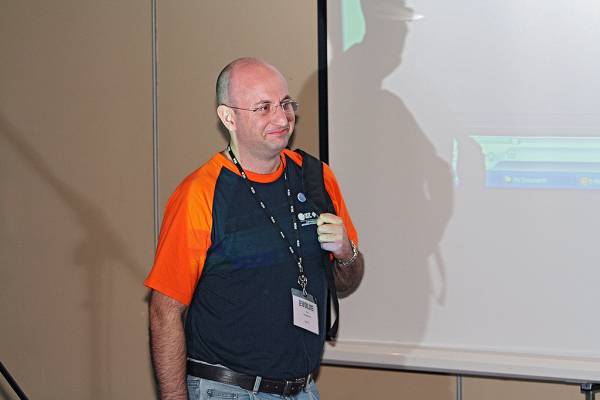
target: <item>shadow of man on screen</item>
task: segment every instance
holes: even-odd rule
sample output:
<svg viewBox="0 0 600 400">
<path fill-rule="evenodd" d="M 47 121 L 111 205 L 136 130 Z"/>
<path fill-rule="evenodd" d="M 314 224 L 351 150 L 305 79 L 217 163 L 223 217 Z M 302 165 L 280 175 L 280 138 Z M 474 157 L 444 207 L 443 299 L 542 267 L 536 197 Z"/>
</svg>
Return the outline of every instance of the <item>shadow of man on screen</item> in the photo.
<svg viewBox="0 0 600 400">
<path fill-rule="evenodd" d="M 371 329 L 370 338 L 382 340 L 390 340 L 408 344 L 419 344 L 425 332 L 432 300 L 443 306 L 445 299 L 445 267 L 439 244 L 452 213 L 453 201 L 451 170 L 449 164 L 438 156 L 434 147 L 402 99 L 392 92 L 382 88 L 382 81 L 400 66 L 410 24 L 415 14 L 400 1 L 366 0 L 361 2 L 365 23 L 364 39 L 344 52 L 334 50 L 328 74 L 329 92 L 330 151 L 336 172 L 353 183 L 342 185 L 361 235 L 361 246 L 370 260 L 363 284 L 369 292 L 369 305 L 357 304 L 362 311 L 359 318 L 354 314 L 356 329 Z M 437 277 L 438 285 L 434 285 L 433 272 Z M 387 304 L 374 309 L 373 304 Z M 344 170 L 350 165 L 351 172 Z M 351 143 L 344 138 L 352 138 Z"/>
</svg>

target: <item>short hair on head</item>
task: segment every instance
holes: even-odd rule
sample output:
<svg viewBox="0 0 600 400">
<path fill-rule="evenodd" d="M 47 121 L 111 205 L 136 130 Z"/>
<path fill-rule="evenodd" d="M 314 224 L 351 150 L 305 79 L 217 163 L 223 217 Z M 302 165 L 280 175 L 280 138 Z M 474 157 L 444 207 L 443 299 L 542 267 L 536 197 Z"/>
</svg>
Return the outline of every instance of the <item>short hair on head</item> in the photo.
<svg viewBox="0 0 600 400">
<path fill-rule="evenodd" d="M 219 74 L 216 83 L 216 99 L 217 105 L 223 105 L 221 104 L 230 105 L 230 81 L 231 75 L 235 68 L 246 65 L 253 65 L 251 64 L 268 66 L 274 68 L 269 64 L 259 59 L 251 57 L 242 57 L 234 60 L 224 67 Z"/>
<path fill-rule="evenodd" d="M 217 105 L 229 104 L 229 76 L 231 72 L 232 68 L 232 63 L 230 63 L 222 69 L 218 76 L 216 83 L 216 101 Z"/>
</svg>

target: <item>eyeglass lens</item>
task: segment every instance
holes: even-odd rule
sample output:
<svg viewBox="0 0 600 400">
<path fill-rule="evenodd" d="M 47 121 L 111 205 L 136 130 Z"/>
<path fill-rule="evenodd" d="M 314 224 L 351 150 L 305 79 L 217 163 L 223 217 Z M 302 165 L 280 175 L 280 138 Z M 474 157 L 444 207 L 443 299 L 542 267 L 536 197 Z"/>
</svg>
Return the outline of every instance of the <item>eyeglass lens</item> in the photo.
<svg viewBox="0 0 600 400">
<path fill-rule="evenodd" d="M 298 108 L 298 103 L 294 101 L 286 101 L 279 104 L 275 104 L 271 103 L 265 104 L 265 105 L 264 109 L 259 109 L 259 111 L 265 110 L 262 112 L 271 114 L 276 112 L 277 107 L 281 106 L 282 110 L 286 113 L 291 113 L 295 112 Z"/>
</svg>

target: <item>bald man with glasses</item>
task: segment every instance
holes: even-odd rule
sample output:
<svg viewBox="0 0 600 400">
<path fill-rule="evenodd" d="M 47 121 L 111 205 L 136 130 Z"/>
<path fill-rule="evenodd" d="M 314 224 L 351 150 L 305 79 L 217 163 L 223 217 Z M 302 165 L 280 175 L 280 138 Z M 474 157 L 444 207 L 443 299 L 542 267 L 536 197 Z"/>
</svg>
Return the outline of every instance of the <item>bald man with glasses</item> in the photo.
<svg viewBox="0 0 600 400">
<path fill-rule="evenodd" d="M 259 59 L 243 58 L 227 64 L 217 79 L 217 114 L 230 135 L 229 146 L 183 180 L 169 200 L 165 212 L 154 264 L 145 284 L 151 289 L 150 324 L 153 363 L 162 399 L 204 399 L 212 397 L 246 399 L 318 399 L 319 395 L 312 378 L 318 369 L 325 339 L 336 332 L 327 320 L 328 297 L 337 299 L 335 292 L 349 292 L 356 287 L 363 274 L 363 259 L 358 250 L 358 238 L 334 175 L 327 165 L 322 164 L 322 185 L 331 213 L 318 208 L 306 192 L 305 171 L 308 156 L 286 149 L 294 128 L 298 103 L 290 97 L 286 80 L 275 67 Z"/>
</svg>

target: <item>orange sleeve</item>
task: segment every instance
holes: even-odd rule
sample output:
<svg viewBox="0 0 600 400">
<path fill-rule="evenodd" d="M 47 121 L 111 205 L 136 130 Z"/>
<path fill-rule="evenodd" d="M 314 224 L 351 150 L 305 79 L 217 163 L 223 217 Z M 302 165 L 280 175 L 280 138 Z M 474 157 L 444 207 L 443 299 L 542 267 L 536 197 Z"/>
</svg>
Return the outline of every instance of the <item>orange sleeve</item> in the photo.
<svg viewBox="0 0 600 400">
<path fill-rule="evenodd" d="M 216 175 L 196 172 L 183 181 L 170 198 L 166 207 L 153 267 L 144 284 L 148 287 L 158 291 L 186 305 L 190 304 L 198 281 L 202 272 L 207 252 L 211 244 L 212 216 L 212 210 Z"/>
<path fill-rule="evenodd" d="M 354 226 L 349 213 L 346 207 L 340 188 L 331 168 L 325 163 L 323 163 L 323 175 L 326 189 L 334 205 L 337 215 L 343 219 L 344 223 L 349 239 L 353 241 L 358 247 L 358 234 Z"/>
</svg>

